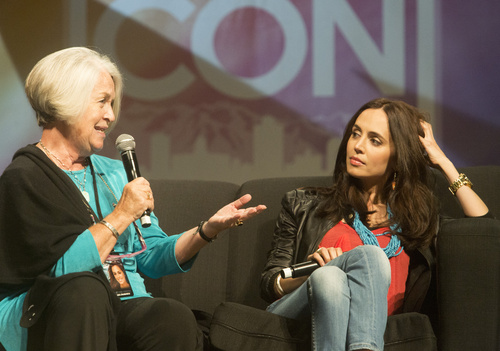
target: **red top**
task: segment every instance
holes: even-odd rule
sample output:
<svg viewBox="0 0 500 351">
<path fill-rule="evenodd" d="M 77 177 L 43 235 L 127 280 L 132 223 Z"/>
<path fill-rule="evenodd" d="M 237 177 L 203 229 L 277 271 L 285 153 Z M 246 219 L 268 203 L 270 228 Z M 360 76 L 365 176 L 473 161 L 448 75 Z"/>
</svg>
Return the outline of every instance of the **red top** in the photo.
<svg viewBox="0 0 500 351">
<path fill-rule="evenodd" d="M 409 265 L 409 256 L 403 251 L 397 256 L 391 257 L 389 260 L 391 268 L 391 283 L 388 292 L 388 315 L 400 313 L 402 308 Z M 319 246 L 322 247 L 335 247 L 340 248 L 345 252 L 363 244 L 359 236 L 352 227 L 341 221 L 328 231 L 323 238 Z M 391 238 L 391 234 L 377 236 L 377 240 L 382 248 L 387 246 Z M 381 234 L 389 230 L 387 227 L 373 230 L 372 233 L 376 235 Z"/>
</svg>

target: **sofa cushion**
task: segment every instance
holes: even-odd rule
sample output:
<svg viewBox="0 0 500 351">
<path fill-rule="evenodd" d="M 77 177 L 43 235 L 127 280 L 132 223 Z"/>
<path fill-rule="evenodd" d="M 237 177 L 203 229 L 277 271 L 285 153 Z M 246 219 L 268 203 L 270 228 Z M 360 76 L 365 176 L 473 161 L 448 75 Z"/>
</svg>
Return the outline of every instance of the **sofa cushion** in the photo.
<svg viewBox="0 0 500 351">
<path fill-rule="evenodd" d="M 413 312 L 389 316 L 388 318 L 387 325 L 384 337 L 384 351 L 437 351 L 437 340 L 430 321 L 427 315 Z"/>
<path fill-rule="evenodd" d="M 210 336 L 211 348 L 214 350 L 234 350 L 243 351 L 266 350 L 280 351 L 295 350 L 310 350 L 309 331 L 310 329 L 308 325 L 295 320 L 283 317 L 255 308 L 236 303 L 226 302 L 217 307 L 213 316 L 210 327 Z"/>
<path fill-rule="evenodd" d="M 310 324 L 283 317 L 258 309 L 235 303 L 223 303 L 215 310 L 210 327 L 210 339 L 212 350 L 234 350 L 243 351 L 266 350 L 281 351 L 304 350 L 310 350 Z M 413 312 L 391 316 L 388 318 L 386 330 L 384 337 L 385 345 L 384 350 L 393 351 L 437 351 L 437 342 L 430 321 L 426 315 Z"/>
</svg>

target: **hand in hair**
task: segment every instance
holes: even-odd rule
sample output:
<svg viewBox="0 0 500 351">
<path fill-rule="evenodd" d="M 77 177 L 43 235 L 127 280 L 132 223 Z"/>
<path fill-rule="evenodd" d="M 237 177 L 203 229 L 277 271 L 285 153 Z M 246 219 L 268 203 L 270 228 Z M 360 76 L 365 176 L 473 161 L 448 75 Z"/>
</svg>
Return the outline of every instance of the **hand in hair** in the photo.
<svg viewBox="0 0 500 351">
<path fill-rule="evenodd" d="M 431 124 L 422 120 L 421 123 L 425 136 L 425 137 L 419 136 L 421 142 L 425 149 L 427 153 L 432 166 L 441 168 L 444 168 L 441 166 L 450 161 L 448 159 L 437 143 L 434 137 Z"/>
<path fill-rule="evenodd" d="M 454 182 L 459 177 L 459 173 L 454 165 L 446 156 L 440 148 L 434 138 L 431 125 L 429 123 L 421 121 L 421 123 L 426 137 L 420 137 L 420 141 L 428 153 L 429 159 L 433 166 L 440 168 L 450 184 Z M 485 203 L 482 200 L 470 187 L 461 187 L 456 193 L 457 198 L 462 207 L 465 215 L 471 217 L 477 217 L 485 215 L 489 210 Z"/>
</svg>

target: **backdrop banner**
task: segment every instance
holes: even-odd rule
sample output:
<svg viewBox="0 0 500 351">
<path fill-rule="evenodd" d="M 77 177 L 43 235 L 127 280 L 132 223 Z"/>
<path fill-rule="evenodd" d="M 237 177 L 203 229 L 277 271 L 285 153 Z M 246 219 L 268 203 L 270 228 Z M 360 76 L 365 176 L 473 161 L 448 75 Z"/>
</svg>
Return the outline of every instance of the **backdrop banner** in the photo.
<svg viewBox="0 0 500 351">
<path fill-rule="evenodd" d="M 24 79 L 34 64 L 48 53 L 70 46 L 88 46 L 108 55 L 117 63 L 125 78 L 125 93 L 120 121 L 108 138 L 102 154 L 118 159 L 113 141 L 122 133 L 134 135 L 142 174 L 150 178 L 216 179 L 240 183 L 251 178 L 332 173 L 339 141 L 347 122 L 360 106 L 371 99 L 381 96 L 403 100 L 429 113 L 438 142 L 457 166 L 500 163 L 498 134 L 500 123 L 494 103 L 500 82 L 495 78 L 499 73 L 498 17 L 500 6 L 494 2 L 464 2 L 452 4 L 437 0 L 155 0 L 60 0 L 48 2 L 28 1 L 3 1 L 0 5 L 0 61 L 2 72 L 0 83 L 0 146 L 4 151 L 0 157 L 0 171 L 5 168 L 17 148 L 37 141 L 41 134 L 23 91 Z"/>
</svg>

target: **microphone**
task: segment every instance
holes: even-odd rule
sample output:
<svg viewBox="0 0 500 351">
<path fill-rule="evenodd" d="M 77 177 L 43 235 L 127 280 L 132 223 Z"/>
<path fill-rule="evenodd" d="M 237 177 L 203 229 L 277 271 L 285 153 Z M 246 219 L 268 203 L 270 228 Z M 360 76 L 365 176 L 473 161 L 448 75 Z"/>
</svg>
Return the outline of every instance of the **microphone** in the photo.
<svg viewBox="0 0 500 351">
<path fill-rule="evenodd" d="M 135 152 L 135 142 L 134 138 L 130 135 L 126 134 L 121 134 L 116 140 L 115 145 L 121 156 L 127 176 L 129 182 L 141 176 Z M 150 212 L 149 210 L 146 210 L 140 219 L 142 227 L 148 227 L 151 225 Z"/>
<path fill-rule="evenodd" d="M 287 268 L 282 269 L 281 273 L 280 273 L 282 278 L 284 279 L 289 278 L 294 278 L 302 276 L 311 274 L 314 270 L 320 267 L 320 266 L 317 262 L 313 261 L 307 261 L 305 262 L 293 265 Z"/>
</svg>

